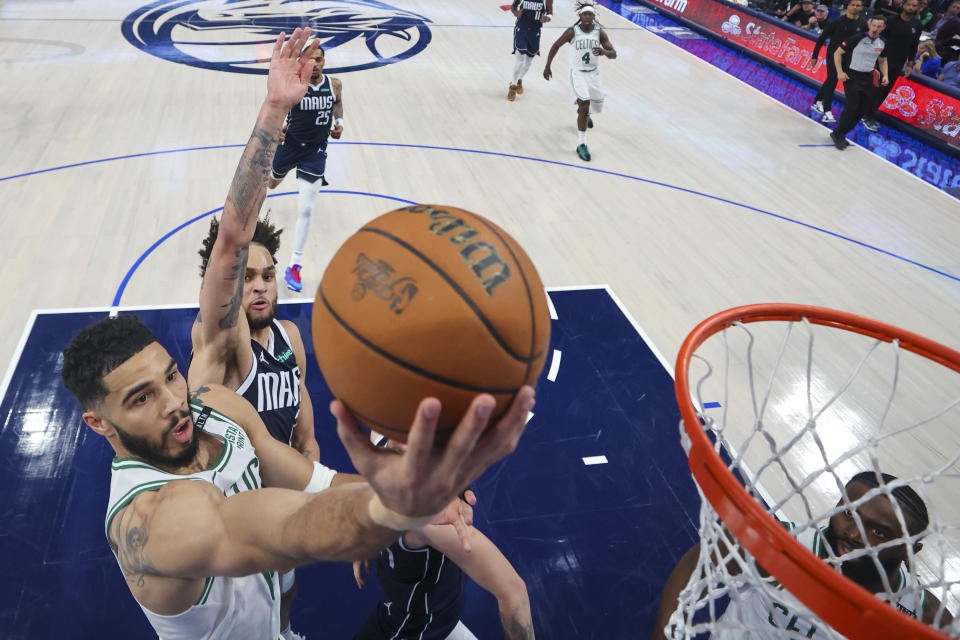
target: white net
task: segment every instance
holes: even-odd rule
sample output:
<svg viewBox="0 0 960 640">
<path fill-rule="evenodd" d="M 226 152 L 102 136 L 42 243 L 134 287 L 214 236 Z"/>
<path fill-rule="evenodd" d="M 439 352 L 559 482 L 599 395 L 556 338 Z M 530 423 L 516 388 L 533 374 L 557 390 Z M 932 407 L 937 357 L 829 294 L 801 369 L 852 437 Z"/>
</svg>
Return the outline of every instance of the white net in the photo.
<svg viewBox="0 0 960 640">
<path fill-rule="evenodd" d="M 737 323 L 706 340 L 692 356 L 688 380 L 700 420 L 716 451 L 751 496 L 802 545 L 845 576 L 840 589 L 860 584 L 882 600 L 952 637 L 960 637 L 960 623 L 951 622 L 960 602 L 960 465 L 960 374 L 892 343 L 805 321 Z M 790 593 L 764 570 L 726 527 L 701 492 L 700 554 L 665 633 L 672 638 L 837 638 L 842 636 L 805 606 L 824 593 Z"/>
</svg>

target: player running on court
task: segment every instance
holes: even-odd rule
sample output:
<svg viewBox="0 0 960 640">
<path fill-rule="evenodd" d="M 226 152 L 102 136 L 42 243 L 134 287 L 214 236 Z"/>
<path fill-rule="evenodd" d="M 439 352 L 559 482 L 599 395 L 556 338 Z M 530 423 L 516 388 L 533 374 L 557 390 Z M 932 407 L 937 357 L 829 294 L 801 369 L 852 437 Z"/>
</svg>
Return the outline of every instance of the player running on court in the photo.
<svg viewBox="0 0 960 640">
<path fill-rule="evenodd" d="M 318 46 L 313 55 L 314 65 L 306 94 L 288 113 L 273 161 L 271 174 L 268 186 L 272 189 L 279 185 L 289 171 L 296 167 L 298 183 L 298 214 L 295 230 L 294 248 L 284 278 L 288 289 L 297 292 L 302 291 L 301 268 L 306 241 L 310 229 L 315 201 L 320 189 L 328 184 L 324 177 L 328 137 L 340 138 L 343 128 L 342 81 L 322 74 L 325 60 L 323 48 Z"/>
<path fill-rule="evenodd" d="M 555 55 L 563 44 L 570 43 L 571 47 L 569 56 L 570 68 L 570 79 L 578 107 L 577 127 L 578 131 L 578 145 L 575 151 L 582 160 L 589 161 L 591 157 L 586 142 L 586 129 L 594 125 L 590 113 L 601 113 L 603 106 L 604 94 L 600 85 L 597 58 L 601 56 L 613 59 L 617 54 L 606 33 L 595 20 L 596 14 L 595 6 L 587 2 L 578 3 L 577 11 L 579 18 L 578 22 L 565 30 L 551 47 L 542 76 L 549 81 L 552 77 L 551 64 Z"/>
<path fill-rule="evenodd" d="M 540 46 L 541 26 L 552 19 L 552 0 L 513 0 L 511 11 L 517 19 L 514 31 L 514 48 L 513 52 L 515 59 L 513 74 L 507 97 L 509 101 L 514 101 L 517 95 L 521 95 L 523 91 L 522 79 L 529 69 L 534 56 L 539 55 Z"/>
</svg>

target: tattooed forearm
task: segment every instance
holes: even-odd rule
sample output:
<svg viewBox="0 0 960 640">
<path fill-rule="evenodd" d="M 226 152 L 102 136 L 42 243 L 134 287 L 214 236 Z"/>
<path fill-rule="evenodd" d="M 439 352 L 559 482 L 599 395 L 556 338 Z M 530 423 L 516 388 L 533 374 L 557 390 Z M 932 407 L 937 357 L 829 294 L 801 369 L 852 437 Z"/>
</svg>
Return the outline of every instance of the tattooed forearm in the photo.
<svg viewBox="0 0 960 640">
<path fill-rule="evenodd" d="M 242 229 L 246 229 L 251 222 L 255 222 L 266 194 L 267 177 L 279 138 L 274 134 L 266 131 L 258 125 L 253 131 L 242 156 L 227 196 L 227 205 L 223 215 L 232 214 L 236 216 Z"/>
<path fill-rule="evenodd" d="M 515 619 L 505 619 L 501 613 L 501 622 L 506 640 L 534 640 L 534 633 L 532 621 L 525 624 Z"/>
<path fill-rule="evenodd" d="M 225 313 L 218 323 L 220 329 L 231 329 L 237 325 L 238 318 L 242 303 L 244 281 L 248 256 L 249 246 L 244 246 L 235 253 L 235 260 L 234 264 L 231 268 L 231 272 L 227 279 L 236 281 L 236 285 L 234 294 L 228 303 L 221 307 L 226 309 Z"/>
<path fill-rule="evenodd" d="M 145 549 L 148 539 L 148 534 L 146 526 L 146 517 L 137 513 L 135 507 L 127 507 L 120 516 L 120 522 L 117 528 L 117 555 L 122 572 L 127 580 L 138 587 L 143 587 L 146 575 L 157 574 L 157 569 L 146 554 Z"/>
</svg>

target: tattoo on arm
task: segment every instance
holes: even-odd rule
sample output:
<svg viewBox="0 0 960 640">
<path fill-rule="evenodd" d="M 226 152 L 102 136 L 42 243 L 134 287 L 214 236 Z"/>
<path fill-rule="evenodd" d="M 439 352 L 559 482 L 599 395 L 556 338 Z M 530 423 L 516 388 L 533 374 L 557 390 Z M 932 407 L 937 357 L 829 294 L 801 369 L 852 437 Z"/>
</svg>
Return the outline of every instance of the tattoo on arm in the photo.
<svg viewBox="0 0 960 640">
<path fill-rule="evenodd" d="M 207 386 L 201 386 L 189 393 L 189 401 L 191 402 L 200 401 L 200 396 L 210 391 L 210 388 Z"/>
<path fill-rule="evenodd" d="M 236 252 L 236 259 L 231 269 L 231 272 L 227 279 L 232 280 L 236 280 L 236 286 L 234 294 L 230 301 L 221 307 L 226 309 L 225 313 L 218 323 L 220 329 L 231 329 L 237 325 L 238 318 L 242 303 L 244 281 L 248 256 L 249 247 L 245 246 Z"/>
<path fill-rule="evenodd" d="M 253 131 L 242 156 L 227 196 L 227 203 L 230 207 L 225 207 L 224 214 L 230 213 L 236 216 L 242 228 L 246 229 L 251 222 L 255 222 L 261 206 L 266 196 L 266 185 L 268 173 L 271 167 L 273 155 L 279 139 L 258 126 Z"/>
<path fill-rule="evenodd" d="M 146 517 L 137 513 L 133 507 L 127 507 L 124 511 L 117 529 L 117 555 L 122 572 L 127 580 L 138 587 L 143 587 L 146 575 L 159 573 L 145 552 L 145 547 L 148 541 L 148 533 L 146 525 Z"/>
<path fill-rule="evenodd" d="M 525 625 L 514 619 L 506 620 L 501 613 L 501 622 L 506 640 L 534 640 L 534 633 L 532 623 Z"/>
</svg>

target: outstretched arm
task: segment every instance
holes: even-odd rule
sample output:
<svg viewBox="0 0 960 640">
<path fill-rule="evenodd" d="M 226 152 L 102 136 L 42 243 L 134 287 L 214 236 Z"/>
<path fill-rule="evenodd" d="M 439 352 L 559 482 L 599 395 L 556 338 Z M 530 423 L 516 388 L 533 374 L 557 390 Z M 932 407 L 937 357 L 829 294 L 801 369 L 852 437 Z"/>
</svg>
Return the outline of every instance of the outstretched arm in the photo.
<svg viewBox="0 0 960 640">
<path fill-rule="evenodd" d="M 265 196 L 267 180 L 283 121 L 291 106 L 304 95 L 312 67 L 311 53 L 317 45 L 316 40 L 302 58 L 298 56 L 310 33 L 310 29 L 297 29 L 285 44 L 281 33 L 276 40 L 269 70 L 267 97 L 261 108 L 253 131 L 241 158 L 228 193 L 221 218 L 219 232 L 211 253 L 201 287 L 199 311 L 192 333 L 195 361 L 191 367 L 190 378 L 194 384 L 209 382 L 223 382 L 226 367 L 232 358 L 243 358 L 247 367 L 238 367 L 245 373 L 249 366 L 249 328 L 241 309 L 248 248 L 256 227 L 257 218 Z"/>
<path fill-rule="evenodd" d="M 543 76 L 546 80 L 550 80 L 552 77 L 551 64 L 556 54 L 561 46 L 571 41 L 574 35 L 573 28 L 567 28 L 555 42 L 551 47 L 544 67 Z"/>
<path fill-rule="evenodd" d="M 533 640 L 534 633 L 529 599 L 525 583 L 507 559 L 491 540 L 475 529 L 471 530 L 472 552 L 464 551 L 455 532 L 450 526 L 430 525 L 422 529 L 408 532 L 404 536 L 405 541 L 414 546 L 431 546 L 439 550 L 464 571 L 474 581 L 496 597 L 506 640 Z"/>
</svg>

